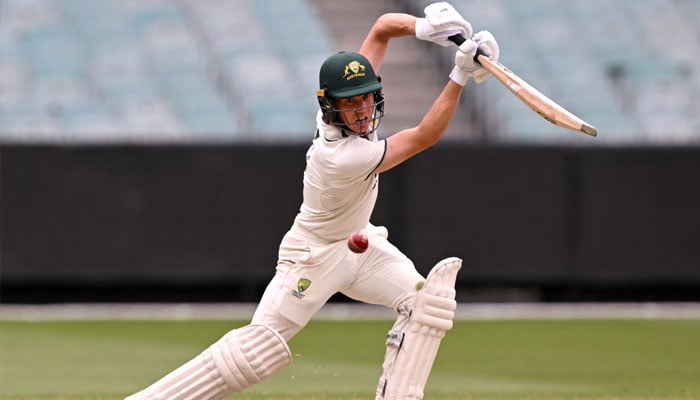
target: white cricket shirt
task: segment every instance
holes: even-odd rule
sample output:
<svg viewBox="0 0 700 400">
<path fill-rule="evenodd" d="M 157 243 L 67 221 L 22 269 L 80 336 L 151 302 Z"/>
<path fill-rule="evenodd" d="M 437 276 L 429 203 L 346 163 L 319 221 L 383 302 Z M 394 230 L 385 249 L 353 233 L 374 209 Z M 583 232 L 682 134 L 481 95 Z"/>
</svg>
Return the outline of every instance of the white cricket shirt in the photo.
<svg viewBox="0 0 700 400">
<path fill-rule="evenodd" d="M 378 140 L 376 132 L 363 137 L 356 134 L 344 133 L 342 129 L 322 121 L 322 114 L 319 110 L 317 117 L 317 135 L 307 153 L 303 184 L 303 202 L 295 220 L 295 225 L 310 233 L 324 243 L 346 239 L 351 234 L 363 228 L 367 225 L 376 202 L 378 190 L 378 175 L 374 171 L 382 161 L 386 151 L 386 140 Z"/>
</svg>

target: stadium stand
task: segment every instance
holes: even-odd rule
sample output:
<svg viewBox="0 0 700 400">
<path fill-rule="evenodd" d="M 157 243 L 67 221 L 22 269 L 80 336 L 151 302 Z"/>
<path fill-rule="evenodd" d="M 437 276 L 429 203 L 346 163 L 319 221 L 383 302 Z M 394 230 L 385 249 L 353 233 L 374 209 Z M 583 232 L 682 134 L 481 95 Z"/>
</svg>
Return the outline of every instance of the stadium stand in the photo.
<svg viewBox="0 0 700 400">
<path fill-rule="evenodd" d="M 151 142 L 197 143 L 201 142 L 308 141 L 317 105 L 313 96 L 302 95 L 315 92 L 318 65 L 337 48 L 337 39 L 328 34 L 338 19 L 326 14 L 340 10 L 317 0 L 197 0 L 0 0 L 0 142 L 94 143 Z M 700 21 L 700 0 L 590 0 L 583 2 L 548 0 L 453 0 L 453 4 L 473 22 L 475 30 L 491 29 L 501 44 L 504 63 L 543 92 L 599 128 L 600 134 L 595 144 L 700 144 Z M 543 121 L 494 80 L 466 92 L 463 115 L 479 115 L 481 134 L 460 137 L 497 143 L 590 144 L 592 139 L 564 131 Z M 393 62 L 394 66 L 414 64 L 414 68 L 399 70 L 414 78 L 440 74 L 452 62 L 453 52 L 433 47 L 441 63 L 416 65 L 416 53 L 405 46 L 405 58 Z M 356 10 L 369 10 L 360 27 L 364 32 L 377 13 L 399 8 L 419 14 L 429 0 L 394 0 L 366 7 L 372 0 L 365 0 L 346 5 Z M 415 98 L 410 87 L 393 88 L 400 122 L 419 113 L 408 99 Z"/>
<path fill-rule="evenodd" d="M 313 121 L 317 106 L 312 96 L 299 100 L 299 93 L 314 93 L 317 85 L 315 68 L 332 51 L 311 8 L 302 0 L 279 2 L 242 0 L 233 2 L 205 0 L 195 2 L 159 0 L 0 0 L 0 138 L 4 141 L 35 142 L 183 142 L 264 140 L 284 135 L 290 140 L 308 139 L 313 133 Z M 284 39 L 293 35 L 307 41 L 301 45 Z"/>
</svg>

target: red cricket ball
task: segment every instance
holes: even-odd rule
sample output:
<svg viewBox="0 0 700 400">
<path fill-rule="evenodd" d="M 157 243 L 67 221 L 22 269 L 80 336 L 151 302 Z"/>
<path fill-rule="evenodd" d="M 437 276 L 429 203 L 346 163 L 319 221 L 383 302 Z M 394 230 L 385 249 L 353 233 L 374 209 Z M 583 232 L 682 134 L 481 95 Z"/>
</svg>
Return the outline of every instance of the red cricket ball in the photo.
<svg viewBox="0 0 700 400">
<path fill-rule="evenodd" d="M 368 239 L 363 233 L 359 232 L 354 232 L 348 239 L 348 247 L 352 252 L 357 253 L 363 253 L 368 247 Z"/>
</svg>

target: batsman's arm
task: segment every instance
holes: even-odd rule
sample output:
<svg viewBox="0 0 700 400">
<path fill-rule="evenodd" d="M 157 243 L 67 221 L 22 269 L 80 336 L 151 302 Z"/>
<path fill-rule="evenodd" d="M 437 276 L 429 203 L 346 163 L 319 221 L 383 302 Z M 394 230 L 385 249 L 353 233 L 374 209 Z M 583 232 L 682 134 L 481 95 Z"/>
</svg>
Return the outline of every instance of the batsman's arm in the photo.
<svg viewBox="0 0 700 400">
<path fill-rule="evenodd" d="M 415 35 L 415 27 L 417 18 L 411 15 L 400 13 L 388 13 L 379 17 L 375 22 L 364 40 L 359 52 L 369 60 L 376 74 L 378 74 L 387 51 L 389 41 L 394 38 L 404 36 Z"/>
<path fill-rule="evenodd" d="M 385 158 L 375 171 L 379 173 L 389 170 L 438 142 L 446 130 L 456 110 L 463 88 L 452 80 L 449 81 L 418 126 L 400 131 L 387 138 Z"/>
</svg>

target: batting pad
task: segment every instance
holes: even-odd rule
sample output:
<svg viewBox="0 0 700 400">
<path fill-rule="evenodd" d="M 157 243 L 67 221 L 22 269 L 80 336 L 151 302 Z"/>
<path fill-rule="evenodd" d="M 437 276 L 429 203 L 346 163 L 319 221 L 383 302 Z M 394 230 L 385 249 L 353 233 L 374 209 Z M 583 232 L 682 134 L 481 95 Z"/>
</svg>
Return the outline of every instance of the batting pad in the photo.
<svg viewBox="0 0 700 400">
<path fill-rule="evenodd" d="M 142 391 L 126 398 L 126 400 L 222 400 L 229 394 L 241 391 L 264 380 L 291 363 L 291 353 L 284 339 L 275 330 L 263 325 L 249 325 L 231 331 L 199 355 Z"/>
<path fill-rule="evenodd" d="M 440 343 L 446 332 L 452 328 L 456 303 L 455 298 L 456 292 L 454 288 L 458 272 L 462 264 L 462 260 L 458 258 L 448 258 L 439 262 L 430 272 L 423 287 L 417 294 L 406 331 L 400 341 L 392 340 L 398 342 L 399 350 L 393 367 L 385 381 L 380 383 L 377 394 L 377 399 L 390 400 L 423 399 L 423 391 L 439 348 Z"/>
</svg>

